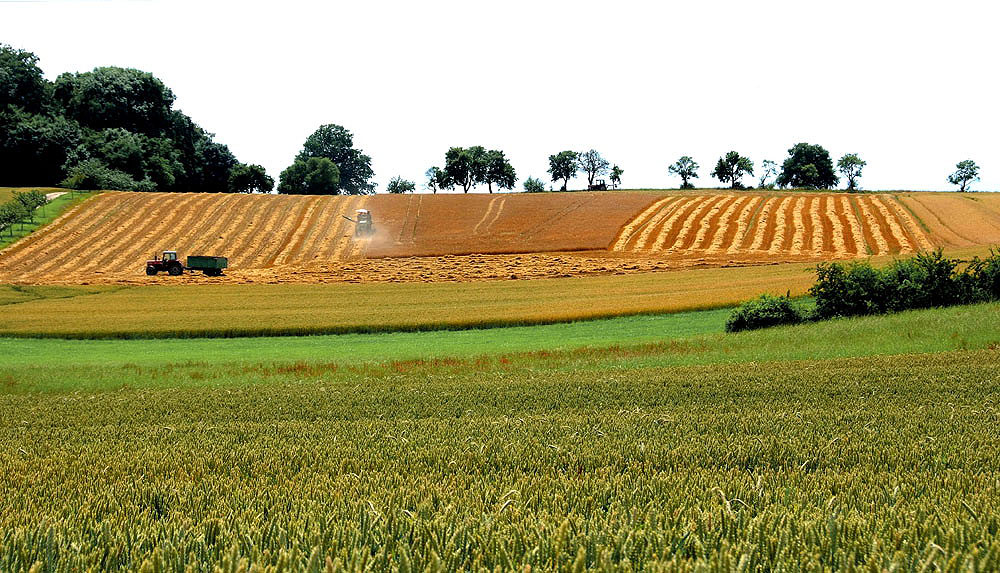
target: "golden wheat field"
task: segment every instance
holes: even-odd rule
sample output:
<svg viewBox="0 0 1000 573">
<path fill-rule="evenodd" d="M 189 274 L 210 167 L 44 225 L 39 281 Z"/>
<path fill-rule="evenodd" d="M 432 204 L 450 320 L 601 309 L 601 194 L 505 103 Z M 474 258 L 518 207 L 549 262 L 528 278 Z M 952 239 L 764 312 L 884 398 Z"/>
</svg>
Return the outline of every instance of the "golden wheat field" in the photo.
<svg viewBox="0 0 1000 573">
<path fill-rule="evenodd" d="M 428 282 L 536 278 L 657 271 L 698 266 L 730 266 L 905 254 L 922 250 L 1000 244 L 1000 198 L 996 194 L 904 193 L 861 194 L 788 192 L 656 192 L 576 193 L 445 196 L 424 195 L 351 197 L 142 193 L 108 192 L 91 199 L 0 254 L 0 284 L 119 284 L 178 283 L 175 277 L 145 277 L 143 261 L 163 250 L 230 257 L 230 271 L 214 282 Z M 370 239 L 356 239 L 350 218 L 359 207 L 372 210 L 376 231 Z M 203 277 L 187 276 L 186 282 L 206 282 Z"/>
</svg>

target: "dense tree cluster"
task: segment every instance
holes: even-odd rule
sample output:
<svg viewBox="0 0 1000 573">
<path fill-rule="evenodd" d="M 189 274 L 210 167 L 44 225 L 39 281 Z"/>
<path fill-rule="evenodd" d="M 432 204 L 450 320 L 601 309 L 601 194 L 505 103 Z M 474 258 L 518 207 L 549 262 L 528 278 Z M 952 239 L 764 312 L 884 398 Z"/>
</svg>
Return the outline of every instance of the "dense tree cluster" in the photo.
<svg viewBox="0 0 1000 573">
<path fill-rule="evenodd" d="M 366 195 L 374 193 L 376 185 L 371 180 L 374 175 L 371 165 L 371 158 L 361 150 L 354 147 L 353 134 L 342 126 L 333 123 L 321 126 L 306 139 L 302 149 L 295 158 L 292 164 L 281 173 L 278 192 L 284 194 Z"/>
<path fill-rule="evenodd" d="M 426 187 L 436 193 L 437 189 L 452 189 L 460 186 L 465 194 L 478 184 L 486 184 L 491 194 L 495 184 L 498 189 L 513 189 L 517 181 L 516 173 L 503 152 L 498 150 L 488 150 L 481 146 L 466 147 L 452 147 L 446 152 L 444 168 L 432 167 L 424 174 L 428 177 Z"/>
<path fill-rule="evenodd" d="M 175 95 L 153 75 L 139 70 L 114 67 L 99 67 L 90 72 L 61 74 L 54 82 L 45 81 L 34 54 L 0 44 L 0 168 L 6 185 L 64 185 L 79 188 L 104 188 L 169 191 L 209 192 L 232 191 L 229 186 L 231 173 L 239 164 L 231 152 L 179 110 L 173 109 Z"/>
</svg>

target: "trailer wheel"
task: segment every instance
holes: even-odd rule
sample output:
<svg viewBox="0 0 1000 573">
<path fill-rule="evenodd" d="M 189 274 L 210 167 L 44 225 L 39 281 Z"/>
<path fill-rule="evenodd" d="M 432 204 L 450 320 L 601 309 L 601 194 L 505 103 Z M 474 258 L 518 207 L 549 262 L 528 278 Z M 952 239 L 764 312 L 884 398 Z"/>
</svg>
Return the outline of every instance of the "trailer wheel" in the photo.
<svg viewBox="0 0 1000 573">
<path fill-rule="evenodd" d="M 179 265 L 172 265 L 168 270 L 169 275 L 174 276 L 178 276 L 182 274 L 183 270 L 181 266 Z"/>
<path fill-rule="evenodd" d="M 146 274 L 150 276 L 154 276 L 157 275 L 158 271 L 159 270 L 152 266 L 147 266 L 146 269 Z"/>
</svg>

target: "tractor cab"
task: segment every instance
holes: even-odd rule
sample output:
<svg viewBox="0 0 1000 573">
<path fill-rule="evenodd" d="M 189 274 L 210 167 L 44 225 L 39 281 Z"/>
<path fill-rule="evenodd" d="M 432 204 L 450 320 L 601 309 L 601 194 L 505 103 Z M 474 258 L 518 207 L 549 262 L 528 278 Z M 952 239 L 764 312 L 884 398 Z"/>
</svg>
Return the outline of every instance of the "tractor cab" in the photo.
<svg viewBox="0 0 1000 573">
<path fill-rule="evenodd" d="M 358 209 L 356 212 L 356 223 L 355 236 L 370 236 L 374 231 L 372 221 L 372 217 L 370 211 L 366 209 Z"/>
<path fill-rule="evenodd" d="M 157 257 L 154 253 L 154 258 L 146 262 L 146 275 L 154 276 L 159 272 L 166 272 L 172 276 L 176 276 L 182 274 L 184 270 L 184 266 L 180 262 L 176 251 L 162 251 L 162 257 Z"/>
</svg>

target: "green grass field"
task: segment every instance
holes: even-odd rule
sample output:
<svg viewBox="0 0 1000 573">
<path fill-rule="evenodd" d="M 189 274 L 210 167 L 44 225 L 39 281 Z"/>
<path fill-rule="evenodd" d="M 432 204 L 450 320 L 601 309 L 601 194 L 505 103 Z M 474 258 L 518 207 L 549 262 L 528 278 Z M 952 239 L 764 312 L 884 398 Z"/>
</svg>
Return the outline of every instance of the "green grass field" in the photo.
<svg viewBox="0 0 1000 573">
<path fill-rule="evenodd" d="M 23 571 L 38 563 L 43 571 L 122 570 L 264 570 L 558 570 L 823 570 L 988 571 L 1000 568 L 1000 374 L 1000 305 L 992 304 L 823 323 L 733 335 L 670 333 L 670 320 L 693 331 L 719 329 L 722 312 L 628 319 L 520 329 L 260 340 L 253 346 L 254 339 L 138 341 L 5 340 L 0 367 L 0 571 Z M 204 353 L 204 361 L 167 363 L 161 351 Z M 660 344 L 641 339 L 643 332 L 667 329 Z M 439 357 L 403 360 L 409 351 Z"/>
</svg>

